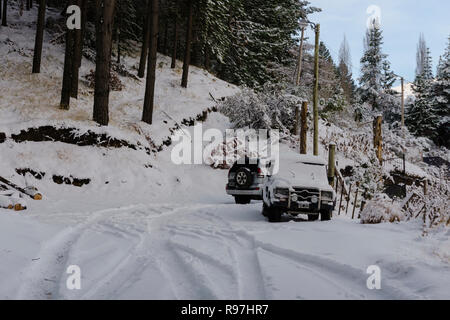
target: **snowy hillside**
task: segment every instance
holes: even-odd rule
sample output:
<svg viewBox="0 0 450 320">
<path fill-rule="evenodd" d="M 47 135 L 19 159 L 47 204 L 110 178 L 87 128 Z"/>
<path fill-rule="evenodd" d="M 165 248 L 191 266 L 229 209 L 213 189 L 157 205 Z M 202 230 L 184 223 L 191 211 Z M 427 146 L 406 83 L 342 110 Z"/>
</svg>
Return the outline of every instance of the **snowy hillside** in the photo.
<svg viewBox="0 0 450 320">
<path fill-rule="evenodd" d="M 450 299 L 450 229 L 443 223 L 434 228 L 425 227 L 419 219 L 374 225 L 361 223 L 349 213 L 335 213 L 332 221 L 310 222 L 303 216 L 283 216 L 283 223 L 271 224 L 261 215 L 262 203 L 254 200 L 250 205 L 237 205 L 225 192 L 228 171 L 205 165 L 175 165 L 171 158 L 174 145 L 170 143 L 175 133 L 194 134 L 192 124 L 202 122 L 204 131 L 213 128 L 223 132 L 233 126 L 229 118 L 217 111 L 220 99 L 235 95 L 240 89 L 199 68 L 191 67 L 189 88 L 180 88 L 181 62 L 172 70 L 168 56 L 158 55 L 155 111 L 152 126 L 141 122 L 145 82 L 128 77 L 118 76 L 125 87 L 110 94 L 110 125 L 102 128 L 92 121 L 93 91 L 83 79 L 78 100 L 72 99 L 69 112 L 58 109 L 61 86 L 64 51 L 60 44 L 52 44 L 50 35 L 46 34 L 41 75 L 31 75 L 31 66 L 35 8 L 20 17 L 13 11 L 10 15 L 10 25 L 0 30 L 0 175 L 21 186 L 33 185 L 44 195 L 41 201 L 26 199 L 27 211 L 0 210 L 0 299 Z M 346 177 L 346 189 L 357 180 L 369 188 L 378 183 L 367 169 L 374 159 L 371 117 L 358 126 L 344 114 L 333 122 L 320 120 L 320 157 L 326 160 L 330 142 L 337 145 L 336 158 L 339 172 L 350 168 L 355 174 Z M 424 151 L 445 157 L 444 151 L 435 149 L 428 139 L 417 139 L 385 126 L 383 130 L 385 157 L 398 159 L 404 145 L 407 154 L 405 173 L 418 179 L 438 181 L 441 171 L 423 162 Z M 367 267 L 378 265 L 382 271 L 382 290 L 370 290 L 367 286 Z M 298 152 L 298 139 L 291 136 L 283 140 L 280 149 L 280 160 L 295 157 Z M 81 267 L 82 290 L 69 290 L 66 285 L 68 266 Z M 387 161 L 377 174 L 388 176 L 400 169 L 398 161 Z M 135 74 L 139 56 L 124 57 L 126 69 Z M 96 66 L 85 59 L 80 73 L 82 78 Z M 358 215 L 362 206 L 352 193 L 350 200 Z M 312 153 L 312 130 L 308 132 L 308 153 Z M 402 206 L 398 199 L 392 207 Z M 59 12 L 49 11 L 55 17 Z"/>
</svg>

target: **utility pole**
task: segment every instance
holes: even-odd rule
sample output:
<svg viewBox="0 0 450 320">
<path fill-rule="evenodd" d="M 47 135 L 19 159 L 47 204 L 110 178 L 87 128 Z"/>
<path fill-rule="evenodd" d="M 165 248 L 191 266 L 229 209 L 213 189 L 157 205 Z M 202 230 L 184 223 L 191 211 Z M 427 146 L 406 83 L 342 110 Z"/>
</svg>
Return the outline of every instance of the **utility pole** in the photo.
<svg viewBox="0 0 450 320">
<path fill-rule="evenodd" d="M 404 120 L 405 116 L 404 118 L 404 79 L 405 78 L 401 77 L 401 90 L 402 94 L 401 101 L 401 128 L 403 133 L 404 124 L 405 126 Z"/>
<path fill-rule="evenodd" d="M 300 22 L 301 32 L 301 36 L 299 49 L 299 53 L 297 67 L 296 80 L 295 82 L 296 86 L 299 86 L 302 69 L 303 51 L 304 36 L 305 30 L 308 24 L 306 21 L 302 20 Z"/>
<path fill-rule="evenodd" d="M 319 46 L 320 28 L 320 24 L 315 25 L 315 43 L 314 66 L 314 81 L 313 100 L 313 104 L 314 126 L 314 135 L 313 154 L 318 157 L 319 151 L 319 147 L 318 140 L 319 134 L 318 111 L 318 105 L 319 101 L 318 97 L 319 83 Z"/>
</svg>

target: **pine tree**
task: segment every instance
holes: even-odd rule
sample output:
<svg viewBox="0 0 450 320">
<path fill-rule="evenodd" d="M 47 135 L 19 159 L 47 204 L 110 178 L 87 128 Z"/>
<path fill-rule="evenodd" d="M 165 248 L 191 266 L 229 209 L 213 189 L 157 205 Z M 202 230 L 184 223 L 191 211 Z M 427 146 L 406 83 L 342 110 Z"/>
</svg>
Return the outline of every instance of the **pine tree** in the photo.
<svg viewBox="0 0 450 320">
<path fill-rule="evenodd" d="M 431 91 L 433 96 L 431 102 L 433 109 L 438 120 L 437 136 L 435 140 L 439 145 L 443 145 L 450 149 L 450 38 L 449 36 L 447 47 L 444 56 L 440 60 L 436 80 L 433 84 Z"/>
<path fill-rule="evenodd" d="M 43 41 L 45 22 L 46 4 L 46 0 L 40 0 L 39 5 L 36 33 L 34 52 L 33 61 L 32 73 L 40 73 L 41 61 Z"/>
<path fill-rule="evenodd" d="M 392 91 L 392 87 L 396 80 L 396 77 L 394 73 L 391 69 L 391 66 L 389 61 L 384 59 L 382 67 L 381 84 L 383 90 L 387 93 L 391 93 Z"/>
<path fill-rule="evenodd" d="M 113 22 L 114 18 L 115 0 L 96 0 L 96 60 L 95 81 L 94 104 L 93 120 L 102 125 L 108 125 L 109 121 L 109 104 L 110 82 L 111 57 L 112 43 Z"/>
<path fill-rule="evenodd" d="M 3 0 L 2 15 L 2 26 L 7 26 L 7 0 Z"/>
<path fill-rule="evenodd" d="M 427 80 L 431 80 L 435 77 L 433 76 L 432 63 L 432 58 L 431 53 L 429 48 L 427 48 L 423 68 L 422 74 L 421 74 L 423 78 Z"/>
<path fill-rule="evenodd" d="M 352 67 L 350 49 L 349 45 L 345 36 L 344 37 L 339 52 L 339 61 L 337 69 L 338 76 L 340 81 L 340 85 L 344 92 L 345 99 L 350 103 L 354 102 L 353 101 L 354 97 L 355 84 L 352 77 Z"/>
<path fill-rule="evenodd" d="M 330 63 L 334 64 L 333 61 L 331 54 L 329 50 L 323 41 L 321 41 L 319 45 L 319 55 L 320 59 L 321 59 Z"/>
<path fill-rule="evenodd" d="M 147 74 L 145 95 L 144 102 L 142 121 L 152 125 L 153 118 L 154 98 L 156 74 L 157 49 L 159 18 L 159 0 L 149 0 L 149 11 L 150 15 L 148 18 L 150 22 L 150 33 L 149 50 L 147 66 Z"/>
<path fill-rule="evenodd" d="M 362 103 L 366 102 L 370 104 L 374 110 L 379 108 L 377 101 L 378 96 L 382 89 L 382 82 L 381 84 L 383 62 L 387 56 L 382 53 L 382 47 L 383 41 L 382 32 L 379 28 L 378 24 L 374 22 L 371 28 L 367 30 L 365 40 L 365 52 L 361 60 L 361 76 L 359 80 L 361 86 L 360 91 Z"/>
<path fill-rule="evenodd" d="M 427 58 L 426 59 L 427 53 L 427 47 L 425 39 L 423 34 L 420 34 L 419 39 L 418 46 L 417 44 L 416 63 L 416 77 L 420 75 L 423 75 L 426 62 Z"/>
<path fill-rule="evenodd" d="M 138 10 L 143 10 L 139 6 L 141 1 L 129 1 L 119 0 L 116 7 L 114 28 L 117 63 L 121 63 L 121 55 L 124 53 L 131 53 L 134 46 L 134 42 L 139 41 L 139 36 L 142 32 L 142 27 L 137 23 L 138 19 Z"/>
<path fill-rule="evenodd" d="M 290 50 L 295 44 L 295 37 L 300 28 L 298 22 L 300 18 L 307 18 L 307 15 L 321 10 L 309 6 L 309 2 L 305 1 L 289 0 L 270 1 L 262 0 L 243 1 L 239 0 L 228 0 L 229 6 L 225 23 L 229 26 L 228 33 L 230 37 L 231 45 L 224 56 L 224 61 L 219 67 L 219 73 L 224 79 L 237 84 L 243 84 L 253 87 L 275 80 L 278 76 L 277 71 L 281 66 L 285 65 L 290 57 Z"/>
<path fill-rule="evenodd" d="M 416 97 L 415 101 L 410 105 L 406 115 L 406 124 L 411 133 L 417 136 L 422 136 L 432 138 L 432 139 L 436 137 L 436 130 L 438 126 L 438 119 L 433 109 L 433 106 L 431 102 L 431 82 L 422 75 L 418 75 L 413 85 L 413 90 Z"/>
</svg>

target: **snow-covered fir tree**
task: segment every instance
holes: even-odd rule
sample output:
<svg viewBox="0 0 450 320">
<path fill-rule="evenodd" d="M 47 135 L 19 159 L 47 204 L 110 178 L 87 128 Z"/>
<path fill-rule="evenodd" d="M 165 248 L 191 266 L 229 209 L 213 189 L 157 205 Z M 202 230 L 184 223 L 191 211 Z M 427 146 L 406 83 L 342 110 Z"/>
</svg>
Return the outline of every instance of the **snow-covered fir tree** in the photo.
<svg viewBox="0 0 450 320">
<path fill-rule="evenodd" d="M 440 145 L 444 145 L 448 148 L 450 148 L 450 38 L 449 36 L 447 47 L 443 57 L 441 57 L 438 67 L 436 80 L 433 82 L 431 90 L 432 96 L 431 104 L 437 117 L 438 124 L 436 142 Z"/>
<path fill-rule="evenodd" d="M 377 98 L 382 89 L 382 82 L 381 84 L 382 74 L 383 62 L 387 56 L 382 52 L 382 47 L 383 41 L 382 32 L 378 24 L 375 20 L 371 27 L 367 30 L 365 38 L 365 51 L 363 56 L 361 59 L 361 76 L 359 80 L 360 84 L 360 96 L 362 102 L 370 104 L 374 110 L 379 108 L 377 101 Z"/>
<path fill-rule="evenodd" d="M 435 108 L 432 102 L 434 93 L 432 91 L 433 82 L 432 59 L 429 48 L 424 47 L 425 41 L 421 35 L 419 42 L 417 52 L 417 61 L 416 78 L 413 85 L 413 89 L 416 98 L 409 106 L 406 116 L 406 123 L 409 129 L 414 135 L 427 137 L 434 139 L 438 136 L 436 131 L 439 125 L 439 120 L 436 113 Z"/>
<path fill-rule="evenodd" d="M 387 93 L 393 92 L 392 91 L 392 87 L 396 80 L 396 77 L 394 73 L 391 69 L 391 66 L 389 61 L 384 59 L 382 67 L 381 84 L 383 90 Z"/>
<path fill-rule="evenodd" d="M 436 130 L 438 126 L 438 120 L 431 102 L 431 81 L 427 79 L 422 75 L 418 75 L 413 85 L 413 90 L 416 97 L 415 101 L 410 105 L 406 114 L 406 124 L 411 133 L 417 136 L 422 136 L 432 138 L 432 139 L 436 137 Z"/>
<path fill-rule="evenodd" d="M 298 34 L 299 28 L 298 20 L 305 18 L 310 14 L 321 10 L 310 6 L 308 1 L 286 0 L 275 1 L 257 0 L 246 1 L 238 0 L 230 0 L 231 7 L 229 19 L 226 23 L 230 28 L 231 44 L 225 56 L 225 60 L 218 72 L 221 77 L 234 83 L 243 84 L 254 87 L 276 79 L 276 71 L 280 65 L 284 65 L 289 57 L 289 50 L 295 43 L 294 35 Z"/>
</svg>

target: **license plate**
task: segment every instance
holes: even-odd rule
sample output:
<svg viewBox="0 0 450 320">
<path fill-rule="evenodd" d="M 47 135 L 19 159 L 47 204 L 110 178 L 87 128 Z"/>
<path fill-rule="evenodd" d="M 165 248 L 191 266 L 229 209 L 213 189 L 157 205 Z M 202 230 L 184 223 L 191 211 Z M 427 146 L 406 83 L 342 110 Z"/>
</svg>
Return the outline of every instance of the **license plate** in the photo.
<svg viewBox="0 0 450 320">
<path fill-rule="evenodd" d="M 309 207 L 309 203 L 305 202 L 298 202 L 298 207 L 302 209 L 308 209 Z"/>
</svg>

